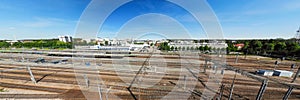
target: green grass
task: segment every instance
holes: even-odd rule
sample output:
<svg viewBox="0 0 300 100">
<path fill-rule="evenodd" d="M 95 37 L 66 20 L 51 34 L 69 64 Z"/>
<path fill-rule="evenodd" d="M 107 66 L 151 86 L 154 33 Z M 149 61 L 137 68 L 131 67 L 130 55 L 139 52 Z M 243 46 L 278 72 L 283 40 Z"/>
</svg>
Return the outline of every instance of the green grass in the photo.
<svg viewBox="0 0 300 100">
<path fill-rule="evenodd" d="M 4 89 L 6 88 L 2 88 L 1 87 L 0 92 L 7 92 L 9 91 Z"/>
</svg>

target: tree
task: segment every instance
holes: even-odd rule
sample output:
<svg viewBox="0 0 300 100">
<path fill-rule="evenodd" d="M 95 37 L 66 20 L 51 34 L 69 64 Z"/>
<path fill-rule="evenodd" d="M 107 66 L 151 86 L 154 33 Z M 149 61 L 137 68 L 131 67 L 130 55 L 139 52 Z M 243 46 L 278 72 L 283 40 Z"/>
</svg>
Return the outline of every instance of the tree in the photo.
<svg viewBox="0 0 300 100">
<path fill-rule="evenodd" d="M 0 47 L 3 48 L 7 48 L 11 45 L 10 44 L 4 41 L 5 42 L 0 42 Z"/>
<path fill-rule="evenodd" d="M 210 50 L 208 46 L 206 44 L 204 47 L 204 51 Z"/>
<path fill-rule="evenodd" d="M 182 51 L 185 51 L 185 47 L 182 47 Z"/>
<path fill-rule="evenodd" d="M 227 49 L 227 53 L 232 52 L 236 52 L 238 48 L 233 45 L 232 43 L 228 43 Z"/>
<path fill-rule="evenodd" d="M 88 44 L 89 45 L 97 45 L 97 42 L 90 41 Z"/>
<path fill-rule="evenodd" d="M 199 47 L 197 45 L 194 50 L 199 50 Z"/>
<path fill-rule="evenodd" d="M 226 48 L 221 48 L 221 52 L 226 52 Z"/>
<path fill-rule="evenodd" d="M 35 42 L 35 45 L 36 43 L 35 47 L 38 47 L 42 49 L 46 46 L 45 45 L 46 42 L 42 40 Z"/>
<path fill-rule="evenodd" d="M 57 48 L 61 49 L 68 48 L 72 48 L 72 45 L 69 43 L 64 42 L 60 41 L 56 41 L 56 45 L 55 43 L 53 47 L 55 48 L 53 49 L 59 49 Z"/>
<path fill-rule="evenodd" d="M 259 51 L 260 51 L 263 45 L 261 42 L 261 41 L 256 40 L 256 42 L 255 40 L 253 46 L 254 50 Z"/>
<path fill-rule="evenodd" d="M 193 40 L 194 43 L 198 43 L 200 41 L 196 40 Z"/>
<path fill-rule="evenodd" d="M 178 51 L 178 49 L 179 48 L 175 47 L 175 51 Z"/>
<path fill-rule="evenodd" d="M 194 47 L 189 48 L 193 51 L 194 49 Z"/>
<path fill-rule="evenodd" d="M 300 47 L 297 43 L 293 42 L 286 42 L 286 50 L 292 52 L 293 52 L 299 49 Z"/>
<path fill-rule="evenodd" d="M 172 45 L 170 49 L 172 51 L 174 51 L 174 47 Z"/>
<path fill-rule="evenodd" d="M 151 43 L 150 46 L 153 46 L 154 44 L 155 43 Z"/>
<path fill-rule="evenodd" d="M 204 40 L 200 40 L 199 43 L 204 43 L 206 41 Z"/>
<path fill-rule="evenodd" d="M 200 51 L 204 51 L 204 47 L 202 46 L 200 46 L 199 49 Z"/>
<path fill-rule="evenodd" d="M 212 49 L 213 52 L 217 52 L 217 50 L 214 46 Z"/>
<path fill-rule="evenodd" d="M 210 51 L 212 51 L 212 47 L 208 47 L 208 51 L 212 52 Z"/>
<path fill-rule="evenodd" d="M 86 40 L 81 40 L 83 41 L 78 44 L 80 45 L 87 45 L 88 44 Z"/>
<path fill-rule="evenodd" d="M 272 52 L 274 49 L 274 45 L 275 47 L 274 43 L 264 42 L 262 47 L 262 51 L 268 52 Z"/>
<path fill-rule="evenodd" d="M 165 50 L 168 51 L 170 51 L 170 46 L 167 46 Z"/>
<path fill-rule="evenodd" d="M 164 50 L 169 51 L 170 49 L 170 45 L 169 47 L 168 42 L 164 42 L 160 44 L 158 48 L 160 49 L 158 50 Z"/>
<path fill-rule="evenodd" d="M 108 41 L 105 41 L 105 42 L 106 47 L 109 43 Z"/>
<path fill-rule="evenodd" d="M 244 41 L 244 48 L 243 46 L 242 51 L 245 53 L 243 54 L 247 54 L 249 50 L 249 41 Z"/>
<path fill-rule="evenodd" d="M 277 42 L 274 48 L 276 49 L 274 50 L 280 52 L 283 51 L 286 47 L 286 46 L 285 42 Z"/>
<path fill-rule="evenodd" d="M 16 48 L 22 48 L 23 47 L 23 43 L 21 42 L 17 42 L 12 45 L 12 46 Z"/>
</svg>

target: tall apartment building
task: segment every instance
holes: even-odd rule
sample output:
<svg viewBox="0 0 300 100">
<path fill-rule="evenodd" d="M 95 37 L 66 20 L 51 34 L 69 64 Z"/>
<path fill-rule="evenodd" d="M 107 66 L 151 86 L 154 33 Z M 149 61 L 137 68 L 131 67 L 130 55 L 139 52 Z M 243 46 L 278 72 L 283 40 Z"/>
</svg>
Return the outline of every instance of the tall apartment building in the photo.
<svg viewBox="0 0 300 100">
<path fill-rule="evenodd" d="M 68 42 L 72 42 L 72 37 L 70 36 L 59 36 L 58 39 L 59 37 L 59 41 Z"/>
</svg>

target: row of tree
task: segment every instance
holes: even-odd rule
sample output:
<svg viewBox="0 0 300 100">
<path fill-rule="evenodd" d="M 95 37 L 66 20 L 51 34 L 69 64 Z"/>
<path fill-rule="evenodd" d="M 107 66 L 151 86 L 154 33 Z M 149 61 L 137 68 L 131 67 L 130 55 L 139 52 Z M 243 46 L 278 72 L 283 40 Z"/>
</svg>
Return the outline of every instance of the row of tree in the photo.
<svg viewBox="0 0 300 100">
<path fill-rule="evenodd" d="M 0 43 L 0 47 L 3 48 L 7 48 L 11 46 L 10 43 L 9 43 L 2 41 Z"/>
<path fill-rule="evenodd" d="M 57 49 L 61 48 L 62 49 L 68 48 L 72 48 L 72 43 L 68 43 L 56 40 L 50 40 L 46 41 L 40 40 L 41 41 L 25 42 L 16 42 L 11 45 L 11 44 L 4 41 L 0 42 L 0 47 L 3 48 L 8 48 L 12 47 L 17 48 L 42 48 Z"/>
<path fill-rule="evenodd" d="M 271 56 L 300 56 L 300 46 L 296 41 L 295 39 L 287 39 L 289 40 L 281 39 L 272 39 L 268 40 L 239 40 L 234 43 L 230 42 L 232 41 L 227 41 L 228 46 L 227 51 L 231 52 L 234 51 L 238 51 L 243 52 L 246 54 L 264 55 Z M 239 50 L 235 47 L 233 45 L 238 43 L 243 43 L 244 45 L 244 47 L 243 48 Z"/>
</svg>

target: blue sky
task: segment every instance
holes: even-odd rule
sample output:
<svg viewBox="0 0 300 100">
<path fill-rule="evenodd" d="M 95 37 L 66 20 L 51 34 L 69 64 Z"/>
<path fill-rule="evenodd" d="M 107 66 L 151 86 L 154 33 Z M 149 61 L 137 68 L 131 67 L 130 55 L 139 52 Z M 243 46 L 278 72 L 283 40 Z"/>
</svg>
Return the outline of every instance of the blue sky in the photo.
<svg viewBox="0 0 300 100">
<path fill-rule="evenodd" d="M 74 33 L 74 29 L 81 14 L 84 9 L 90 1 L 86 0 L 0 0 L 0 39 L 13 39 L 16 37 L 17 39 L 46 38 L 55 38 L 59 35 L 72 34 Z"/>
<path fill-rule="evenodd" d="M 112 36 L 118 38 L 138 38 L 144 34 L 154 34 L 164 36 L 167 38 L 200 38 L 206 37 L 202 29 L 200 24 L 194 18 L 192 14 L 191 14 L 185 9 L 179 6 L 169 2 L 160 0 L 137 0 L 134 2 L 130 2 L 120 7 L 110 14 L 106 20 L 103 24 L 103 26 L 97 35 L 100 37 L 110 37 Z M 155 38 L 153 37 L 147 37 L 150 39 Z M 155 36 L 153 35 L 146 35 L 149 36 Z"/>
<path fill-rule="evenodd" d="M 269 38 L 292 38 L 296 33 L 296 31 L 300 25 L 300 0 L 287 0 L 289 1 L 281 0 L 207 0 L 213 10 L 218 18 L 222 27 L 225 38 L 243 39 L 256 38 L 264 39 Z M 0 0 L 0 39 L 12 39 L 16 38 L 18 39 L 41 38 L 55 38 L 59 35 L 73 35 L 78 21 L 83 11 L 89 4 L 90 0 Z M 165 3 L 160 2 L 139 2 L 143 3 L 144 9 L 138 9 L 137 5 L 134 7 L 124 7 L 116 10 L 104 24 L 103 28 L 98 35 L 100 37 L 112 37 L 121 36 L 118 34 L 132 34 L 132 31 L 140 32 L 131 28 L 139 25 L 139 29 L 145 29 L 152 30 L 155 28 L 155 32 L 163 32 L 171 34 L 177 34 L 180 32 L 186 32 L 186 30 L 179 28 L 188 27 L 187 30 L 193 30 L 191 37 L 201 38 L 205 38 L 204 31 L 199 26 L 199 24 L 195 23 L 192 17 L 187 14 L 184 10 L 179 7 Z M 137 13 L 142 14 L 147 12 L 158 13 L 163 13 L 161 14 L 146 14 L 145 16 L 135 17 L 135 19 L 129 19 Z M 175 22 L 174 20 L 183 22 L 183 26 Z M 161 8 L 153 7 L 157 9 L 150 9 L 154 5 L 162 7 Z M 165 15 L 171 15 L 174 19 L 164 16 Z M 119 11 L 127 13 L 116 13 Z M 130 20 L 124 24 L 125 20 Z M 164 24 L 154 24 L 156 23 L 166 23 Z M 135 12 L 130 14 L 128 11 Z M 167 28 L 171 31 L 166 31 Z M 155 25 L 157 27 L 151 27 Z"/>
<path fill-rule="evenodd" d="M 257 38 L 290 38 L 294 36 L 300 24 L 300 0 L 208 0 L 220 20 L 226 37 L 235 38 L 252 38 L 250 37 Z"/>
</svg>

